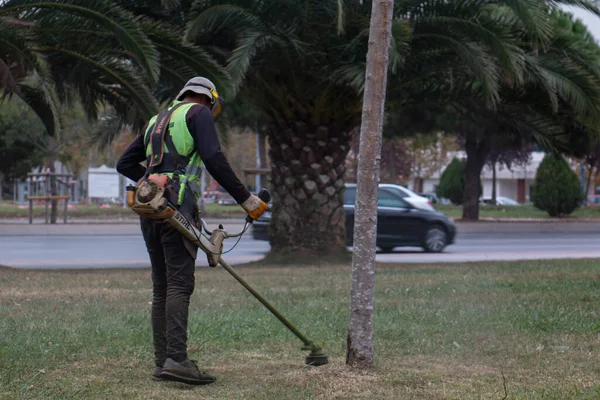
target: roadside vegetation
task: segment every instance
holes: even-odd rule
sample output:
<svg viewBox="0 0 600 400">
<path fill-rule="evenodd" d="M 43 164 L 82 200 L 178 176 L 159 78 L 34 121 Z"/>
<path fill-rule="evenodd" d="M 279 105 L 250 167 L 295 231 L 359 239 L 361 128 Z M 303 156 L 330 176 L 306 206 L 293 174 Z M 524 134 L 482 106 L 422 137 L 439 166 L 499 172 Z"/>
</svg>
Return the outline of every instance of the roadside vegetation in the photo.
<svg viewBox="0 0 600 400">
<path fill-rule="evenodd" d="M 579 208 L 569 215 L 563 218 L 553 218 L 548 216 L 547 212 L 534 207 L 532 204 L 525 204 L 517 206 L 491 205 L 480 205 L 480 218 L 483 222 L 487 219 L 536 219 L 569 220 L 578 220 L 595 219 L 600 218 L 600 207 L 583 207 Z M 462 206 L 458 205 L 451 205 L 433 204 L 436 210 L 459 220 L 462 215 Z"/>
<path fill-rule="evenodd" d="M 489 219 L 546 219 L 550 218 L 546 212 L 538 209 L 529 203 L 518 206 L 503 206 L 481 205 L 481 217 L 482 221 Z M 97 206 L 75 206 L 68 210 L 68 220 L 87 219 L 112 220 L 118 219 L 129 220 L 137 220 L 137 216 L 129 209 L 114 205 L 109 208 L 101 208 Z M 204 218 L 226 218 L 241 219 L 245 217 L 243 210 L 235 205 L 222 205 L 211 203 L 206 203 Z M 28 218 L 28 209 L 5 203 L 0 203 L 0 219 L 21 219 Z M 583 207 L 576 210 L 566 218 L 552 218 L 558 220 L 583 220 L 600 218 L 600 207 Z M 462 214 L 462 206 L 456 205 L 433 204 L 436 210 L 460 221 Z M 44 218 L 44 205 L 34 206 L 34 219 Z M 58 219 L 62 218 L 62 208 L 60 208 Z"/>
<path fill-rule="evenodd" d="M 119 205 L 112 205 L 106 209 L 99 206 L 91 206 L 75 205 L 67 211 L 68 220 L 75 219 L 92 219 L 113 220 L 117 219 L 130 220 L 136 220 L 139 218 L 127 207 L 123 207 Z M 204 218 L 244 218 L 246 214 L 239 206 L 226 205 L 222 205 L 211 203 L 206 203 Z M 5 219 L 19 219 L 28 218 L 29 212 L 27 207 L 23 208 L 12 204 L 0 203 L 0 220 Z M 36 205 L 34 208 L 34 219 L 44 218 L 45 213 L 45 209 L 43 205 Z M 59 207 L 59 219 L 62 221 L 64 206 Z"/>
<path fill-rule="evenodd" d="M 600 349 L 600 264 L 597 260 L 446 265 L 378 264 L 375 315 L 375 368 L 363 371 L 350 370 L 344 365 L 350 267 L 346 265 L 319 267 L 240 267 L 239 272 L 311 338 L 325 346 L 331 364 L 318 368 L 305 367 L 300 343 L 222 269 L 199 269 L 190 312 L 190 357 L 218 376 L 217 384 L 206 387 L 187 387 L 181 384 L 152 382 L 149 377 L 153 368 L 150 323 L 151 282 L 149 270 L 36 271 L 4 269 L 0 271 L 0 399 L 116 398 L 137 399 L 241 399 L 346 399 L 350 398 L 499 399 L 599 399 Z"/>
</svg>

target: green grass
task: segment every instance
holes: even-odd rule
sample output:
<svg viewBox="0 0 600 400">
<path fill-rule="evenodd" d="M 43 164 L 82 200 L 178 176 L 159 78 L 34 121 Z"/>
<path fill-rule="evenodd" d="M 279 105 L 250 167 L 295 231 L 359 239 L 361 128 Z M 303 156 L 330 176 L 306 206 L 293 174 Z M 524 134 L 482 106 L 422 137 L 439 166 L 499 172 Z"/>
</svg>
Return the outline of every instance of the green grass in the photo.
<svg viewBox="0 0 600 400">
<path fill-rule="evenodd" d="M 546 212 L 533 207 L 533 205 L 507 206 L 498 206 L 482 205 L 480 208 L 480 218 L 550 218 Z M 573 212 L 568 218 L 588 219 L 591 218 L 600 218 L 600 207 L 582 207 Z M 462 206 L 450 205 L 443 205 L 437 204 L 433 206 L 437 211 L 441 212 L 451 217 L 458 219 L 462 217 Z"/>
<path fill-rule="evenodd" d="M 223 269 L 198 269 L 191 306 L 189 346 L 190 356 L 219 378 L 216 384 L 205 387 L 188 387 L 177 383 L 153 382 L 148 378 L 153 369 L 150 324 L 150 270 L 40 271 L 0 269 L 0 399 L 176 399 L 503 399 L 506 384 L 509 399 L 596 399 L 600 397 L 600 260 L 426 266 L 379 265 L 376 276 L 375 337 L 376 365 L 368 371 L 355 371 L 344 366 L 350 280 L 350 266 L 238 268 L 241 274 L 304 332 L 325 348 L 331 364 L 317 368 L 305 367 L 299 341 L 287 331 Z"/>
<path fill-rule="evenodd" d="M 127 207 L 123 207 L 115 205 L 110 208 L 101 208 L 97 206 L 85 206 L 75 205 L 74 208 L 68 210 L 67 215 L 69 219 L 83 218 L 94 219 L 137 219 L 136 215 Z M 205 217 L 210 218 L 242 218 L 246 215 L 241 207 L 234 205 L 221 205 L 208 202 L 205 206 Z M 4 203 L 0 203 L 0 219 L 8 219 L 29 218 L 29 212 L 28 208 L 20 208 L 12 204 Z M 45 214 L 45 209 L 43 205 L 36 205 L 34 208 L 34 219 L 44 218 Z M 60 202 L 58 212 L 58 220 L 62 222 L 64 206 Z"/>
</svg>

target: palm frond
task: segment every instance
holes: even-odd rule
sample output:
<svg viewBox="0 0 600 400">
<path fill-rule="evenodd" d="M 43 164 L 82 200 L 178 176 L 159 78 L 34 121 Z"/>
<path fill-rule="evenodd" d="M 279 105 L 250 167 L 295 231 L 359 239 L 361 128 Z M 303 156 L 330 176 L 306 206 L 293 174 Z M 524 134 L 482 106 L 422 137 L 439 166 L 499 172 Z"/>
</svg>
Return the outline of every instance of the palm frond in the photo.
<svg viewBox="0 0 600 400">
<path fill-rule="evenodd" d="M 46 129 L 48 135 L 57 137 L 59 135 L 61 126 L 58 101 L 53 90 L 42 80 L 36 75 L 32 75 L 26 80 L 19 83 L 19 88 L 18 95 L 36 114 L 40 119 Z"/>
<path fill-rule="evenodd" d="M 182 42 L 178 33 L 169 28 L 164 24 L 145 19 L 141 21 L 141 26 L 152 41 L 160 54 L 161 67 L 164 71 L 165 66 L 170 69 L 171 77 L 179 74 L 184 80 L 171 89 L 176 93 L 181 88 L 186 81 L 194 76 L 200 75 L 209 78 L 216 86 L 220 94 L 226 97 L 232 94 L 232 90 L 231 79 L 223 67 L 206 52 L 201 47 Z M 164 85 L 165 81 L 160 83 Z"/>
<path fill-rule="evenodd" d="M 186 29 L 185 38 L 188 41 L 193 41 L 197 38 L 207 33 L 214 34 L 219 32 L 224 29 L 236 32 L 252 28 L 256 30 L 264 30 L 265 28 L 262 22 L 251 13 L 241 7 L 233 5 L 218 5 L 209 7 L 205 9 L 205 5 L 200 3 L 196 3 L 191 11 L 197 13 L 196 17 L 190 21 Z"/>
<path fill-rule="evenodd" d="M 100 151 L 106 148 L 126 129 L 132 128 L 129 122 L 127 117 L 122 115 L 113 110 L 108 110 L 102 114 L 95 125 L 93 130 L 89 133 L 87 145 L 96 146 Z"/>
<path fill-rule="evenodd" d="M 135 105 L 140 109 L 143 116 L 148 119 L 157 113 L 158 107 L 147 85 L 137 77 L 123 61 L 118 59 L 111 59 L 97 60 L 77 52 L 65 49 L 41 48 L 38 51 L 52 51 L 64 54 L 77 60 L 102 73 L 106 80 L 108 85 L 119 85 L 112 88 L 116 90 L 122 88 Z M 82 85 L 80 88 L 84 89 Z"/>
<path fill-rule="evenodd" d="M 44 59 L 36 52 L 32 48 L 33 39 L 29 33 L 24 33 L 12 26 L 7 24 L 0 23 L 0 58 L 2 61 L 0 68 L 0 88 L 4 93 L 19 90 L 17 80 L 22 79 L 35 70 L 42 80 L 50 81 L 48 67 Z"/>
<path fill-rule="evenodd" d="M 17 12 L 26 17 L 35 18 L 40 9 L 47 9 L 84 18 L 90 21 L 94 21 L 100 27 L 113 33 L 124 48 L 128 51 L 144 70 L 149 81 L 154 82 L 158 81 L 159 67 L 158 54 L 152 43 L 146 36 L 135 19 L 128 12 L 108 0 L 99 0 L 91 2 L 82 0 L 8 0 L 0 9 L 0 13 L 12 13 Z M 64 24 L 72 27 L 73 20 L 59 18 L 54 14 L 53 24 Z"/>
<path fill-rule="evenodd" d="M 593 0 L 549 0 L 546 2 L 556 8 L 557 8 L 561 5 L 565 5 L 577 7 L 588 11 L 596 15 L 596 16 L 600 16 L 600 8 L 597 1 Z"/>
<path fill-rule="evenodd" d="M 458 40 L 458 39 L 443 35 L 431 33 L 414 34 L 414 41 L 427 40 L 433 40 L 437 42 L 446 44 L 454 50 L 459 58 L 464 64 L 464 66 L 470 70 L 481 84 L 485 100 L 488 105 L 492 107 L 498 102 L 500 85 L 499 80 L 501 71 L 493 59 L 478 42 L 467 42 Z"/>
</svg>

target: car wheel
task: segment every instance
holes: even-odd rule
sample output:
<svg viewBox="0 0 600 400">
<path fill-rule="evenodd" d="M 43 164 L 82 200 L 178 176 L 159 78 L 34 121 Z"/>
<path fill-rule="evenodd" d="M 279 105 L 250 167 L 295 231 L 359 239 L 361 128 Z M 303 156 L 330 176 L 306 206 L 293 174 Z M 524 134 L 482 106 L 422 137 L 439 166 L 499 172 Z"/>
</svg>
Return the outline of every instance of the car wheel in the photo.
<svg viewBox="0 0 600 400">
<path fill-rule="evenodd" d="M 378 246 L 381 250 L 384 253 L 391 253 L 396 246 Z"/>
<path fill-rule="evenodd" d="M 439 225 L 433 225 L 428 228 L 425 234 L 423 247 L 426 252 L 434 253 L 438 253 L 442 251 L 447 245 L 448 240 L 447 238 L 447 234 L 444 228 Z"/>
</svg>

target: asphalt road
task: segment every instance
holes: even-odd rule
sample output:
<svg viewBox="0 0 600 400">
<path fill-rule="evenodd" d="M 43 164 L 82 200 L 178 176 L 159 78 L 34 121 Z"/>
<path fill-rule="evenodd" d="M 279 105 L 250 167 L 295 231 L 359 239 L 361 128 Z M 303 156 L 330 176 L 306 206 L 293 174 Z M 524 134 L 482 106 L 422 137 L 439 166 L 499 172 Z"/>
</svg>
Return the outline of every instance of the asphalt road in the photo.
<svg viewBox="0 0 600 400">
<path fill-rule="evenodd" d="M 71 268 L 119 268 L 148 267 L 149 263 L 143 240 L 138 226 L 134 224 L 76 224 L 49 226 L 45 225 L 10 224 L 0 224 L 0 264 L 18 268 L 54 269 Z M 427 263 L 539 259 L 546 258 L 600 258 L 600 223 L 589 222 L 569 223 L 545 223 L 530 222 L 526 223 L 490 223 L 458 224 L 459 232 L 456 244 L 449 246 L 442 254 L 427 254 L 416 248 L 398 248 L 391 254 L 377 253 L 377 260 L 383 262 Z M 232 265 L 261 259 L 270 247 L 267 242 L 253 240 L 249 232 L 240 241 L 237 247 L 224 256 Z M 224 225 L 232 233 L 242 227 L 236 222 Z M 207 266 L 206 258 L 200 253 L 197 266 Z M 225 245 L 226 250 L 232 247 L 236 240 L 230 238 Z"/>
</svg>

